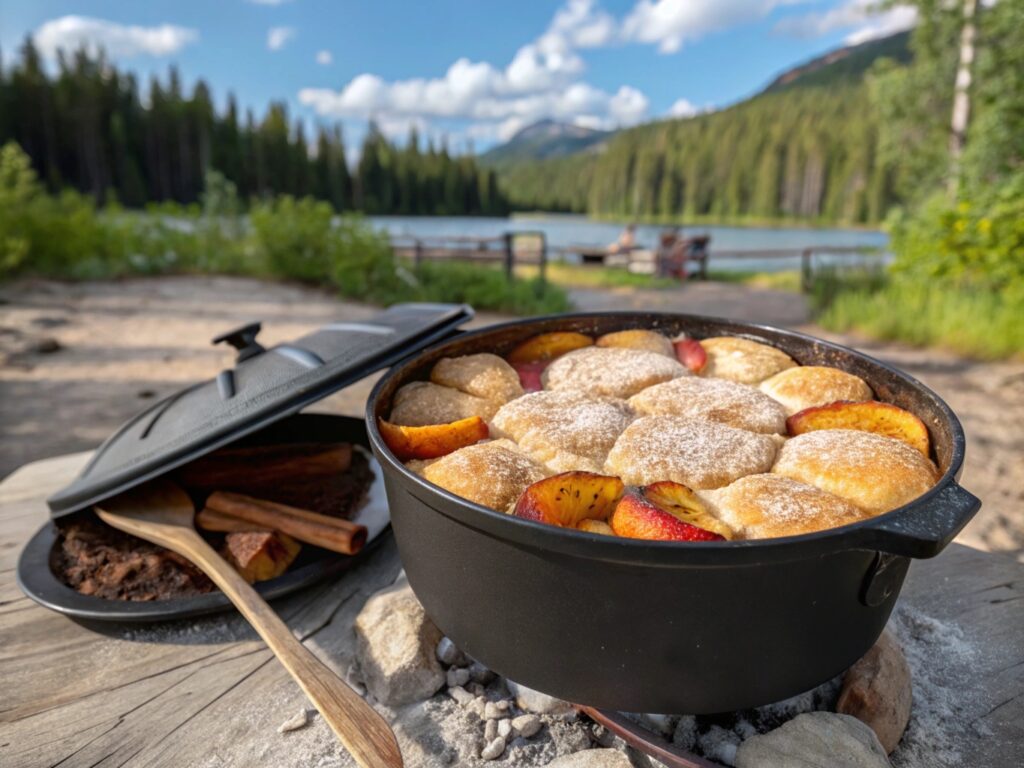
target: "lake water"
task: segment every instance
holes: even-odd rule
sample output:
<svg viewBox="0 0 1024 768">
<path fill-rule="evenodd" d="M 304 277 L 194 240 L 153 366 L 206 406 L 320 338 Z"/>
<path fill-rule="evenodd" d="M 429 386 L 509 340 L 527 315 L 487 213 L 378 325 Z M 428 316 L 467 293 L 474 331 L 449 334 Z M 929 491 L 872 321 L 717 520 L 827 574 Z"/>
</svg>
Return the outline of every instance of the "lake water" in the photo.
<svg viewBox="0 0 1024 768">
<path fill-rule="evenodd" d="M 486 217 L 370 217 L 371 222 L 392 236 L 411 235 L 426 237 L 466 236 L 471 237 L 497 237 L 508 231 L 544 231 L 549 247 L 555 248 L 573 245 L 604 245 L 614 242 L 622 231 L 624 223 L 596 221 L 577 215 L 551 214 L 508 218 Z M 714 258 L 715 250 L 801 250 L 808 247 L 837 247 L 864 246 L 884 249 L 888 242 L 887 234 L 878 231 L 833 229 L 705 226 L 682 227 L 683 233 L 689 236 L 705 234 L 710 236 L 711 268 L 733 270 L 775 271 L 799 268 L 798 258 L 760 259 L 742 259 Z M 635 236 L 640 247 L 654 247 L 664 227 L 657 225 L 639 225 Z M 830 260 L 827 253 L 815 258 L 820 264 Z"/>
</svg>

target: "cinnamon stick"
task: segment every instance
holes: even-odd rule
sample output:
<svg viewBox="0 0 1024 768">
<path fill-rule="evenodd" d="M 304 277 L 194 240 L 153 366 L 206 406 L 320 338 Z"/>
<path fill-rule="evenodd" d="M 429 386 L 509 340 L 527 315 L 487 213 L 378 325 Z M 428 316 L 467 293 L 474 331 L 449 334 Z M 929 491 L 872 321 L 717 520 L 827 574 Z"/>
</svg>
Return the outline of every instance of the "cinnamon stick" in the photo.
<svg viewBox="0 0 1024 768">
<path fill-rule="evenodd" d="M 265 532 L 271 529 L 244 520 L 240 518 L 228 515 L 208 507 L 205 507 L 196 514 L 195 519 L 196 526 L 205 531 L 226 533 L 247 532 Z"/>
<path fill-rule="evenodd" d="M 244 521 L 262 528 L 279 531 L 301 541 L 333 551 L 350 555 L 358 553 L 365 543 L 367 533 L 365 527 L 343 519 L 331 517 L 306 510 L 250 497 L 232 492 L 216 491 L 207 498 L 206 507 L 199 515 L 209 510 Z"/>
<path fill-rule="evenodd" d="M 351 465 L 352 447 L 349 443 L 322 444 L 314 443 L 303 443 L 223 449 L 197 459 L 178 470 L 177 479 L 185 487 L 195 490 L 212 490 L 219 489 L 242 490 L 267 486 L 283 481 L 310 480 L 347 471 Z"/>
</svg>

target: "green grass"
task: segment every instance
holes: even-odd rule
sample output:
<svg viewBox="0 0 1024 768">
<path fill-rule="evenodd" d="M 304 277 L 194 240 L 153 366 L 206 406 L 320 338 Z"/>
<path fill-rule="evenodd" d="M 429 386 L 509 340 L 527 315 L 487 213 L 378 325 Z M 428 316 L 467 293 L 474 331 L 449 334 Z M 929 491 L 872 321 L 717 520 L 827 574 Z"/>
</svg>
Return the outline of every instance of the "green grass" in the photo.
<svg viewBox="0 0 1024 768">
<path fill-rule="evenodd" d="M 549 283 L 543 284 L 536 278 L 517 275 L 512 281 L 508 280 L 502 268 L 476 264 L 424 261 L 417 270 L 410 264 L 403 264 L 403 289 L 385 297 L 384 304 L 399 301 L 432 301 L 470 304 L 477 309 L 524 315 L 548 314 L 568 311 L 571 307 L 567 294 L 562 287 Z"/>
<path fill-rule="evenodd" d="M 800 293 L 801 289 L 800 273 L 796 270 L 790 270 L 774 272 L 764 272 L 739 270 L 735 271 L 710 269 L 708 273 L 709 280 L 720 282 L 736 283 L 753 287 Z"/>
<path fill-rule="evenodd" d="M 857 331 L 878 339 L 897 341 L 924 347 L 940 347 L 968 357 L 992 360 L 1024 357 L 1024 297 L 990 291 L 954 287 L 940 282 L 930 283 L 891 278 L 880 272 L 846 276 L 822 275 L 815 283 L 811 297 L 816 321 L 827 329 L 838 332 Z"/>
<path fill-rule="evenodd" d="M 669 288 L 679 285 L 677 280 L 632 273 L 624 268 L 620 268 L 552 263 L 547 266 L 547 280 L 552 284 L 569 287 L 600 288 L 634 287 L 639 288 Z M 536 277 L 539 273 L 538 267 L 531 265 L 522 265 L 516 269 L 516 274 L 525 277 Z"/>
</svg>

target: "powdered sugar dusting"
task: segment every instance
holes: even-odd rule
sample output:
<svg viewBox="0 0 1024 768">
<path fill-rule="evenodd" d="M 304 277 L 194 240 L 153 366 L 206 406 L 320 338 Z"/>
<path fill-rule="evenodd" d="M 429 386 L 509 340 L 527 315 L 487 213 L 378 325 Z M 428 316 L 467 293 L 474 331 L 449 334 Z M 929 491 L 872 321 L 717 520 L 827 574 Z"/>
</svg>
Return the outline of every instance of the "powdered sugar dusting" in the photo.
<svg viewBox="0 0 1024 768">
<path fill-rule="evenodd" d="M 547 473 L 543 467 L 526 455 L 511 440 L 496 440 L 462 448 L 431 464 L 423 470 L 423 475 L 428 481 L 470 500 L 503 512 L 513 503 L 527 486 L 545 477 Z"/>
<path fill-rule="evenodd" d="M 859 430 L 838 429 L 808 432 L 788 440 L 782 448 L 772 472 L 816 486 L 846 499 L 868 512 L 878 514 L 895 508 L 923 494 L 934 484 L 939 475 L 933 463 L 914 448 L 899 440 Z"/>
<path fill-rule="evenodd" d="M 722 520 L 739 533 L 741 538 L 754 539 L 793 535 L 845 525 L 866 518 L 866 514 L 844 499 L 812 486 L 779 475 L 761 474 L 741 478 L 723 489 L 704 492 L 703 497 Z"/>
<path fill-rule="evenodd" d="M 692 374 L 677 361 L 657 353 L 641 350 L 610 347 L 587 347 L 566 354 L 556 359 L 545 371 L 542 377 L 545 388 L 553 390 L 569 390 L 599 396 L 627 398 L 650 386 L 679 377 Z"/>
<path fill-rule="evenodd" d="M 644 485 L 666 479 L 682 483 L 694 489 L 719 488 L 745 475 L 766 472 L 771 466 L 776 454 L 776 442 L 770 437 L 719 424 L 672 416 L 647 416 L 639 419 L 629 426 L 618 439 L 609 454 L 605 469 L 620 476 L 626 484 Z"/>
<path fill-rule="evenodd" d="M 724 379 L 689 377 L 682 377 L 646 389 L 629 399 L 630 405 L 640 413 L 650 415 L 671 415 L 716 422 L 760 433 L 783 433 L 786 428 L 786 413 L 781 405 L 754 387 Z"/>
<path fill-rule="evenodd" d="M 503 407 L 495 416 L 494 425 L 496 434 L 508 435 L 517 440 L 521 449 L 554 471 L 582 470 L 599 472 L 609 451 L 618 437 L 636 416 L 625 401 L 614 398 L 588 398 L 579 394 L 561 391 L 543 391 L 525 396 Z"/>
</svg>

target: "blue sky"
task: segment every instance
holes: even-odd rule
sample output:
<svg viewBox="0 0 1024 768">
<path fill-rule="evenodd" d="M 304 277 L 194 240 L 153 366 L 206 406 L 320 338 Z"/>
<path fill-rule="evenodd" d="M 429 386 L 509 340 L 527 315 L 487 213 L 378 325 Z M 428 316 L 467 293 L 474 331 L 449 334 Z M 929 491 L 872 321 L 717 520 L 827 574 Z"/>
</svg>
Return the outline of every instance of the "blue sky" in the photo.
<svg viewBox="0 0 1024 768">
<path fill-rule="evenodd" d="M 310 123 L 342 121 L 351 145 L 358 141 L 372 115 L 390 135 L 404 136 L 412 123 L 427 135 L 446 136 L 453 148 L 486 148 L 536 120 L 547 117 L 597 127 L 613 127 L 727 105 L 754 92 L 780 70 L 848 41 L 857 41 L 909 27 L 914 16 L 908 8 L 876 11 L 873 0 L 562 0 L 558 2 L 475 0 L 377 0 L 361 2 L 318 0 L 148 0 L 144 2 L 41 0 L 6 0 L 0 4 L 0 45 L 7 60 L 28 33 L 51 59 L 58 47 L 104 46 L 121 67 L 137 71 L 144 80 L 176 63 L 186 84 L 204 77 L 221 106 L 229 91 L 259 115 L 271 99 L 287 101 L 292 115 Z"/>
</svg>

